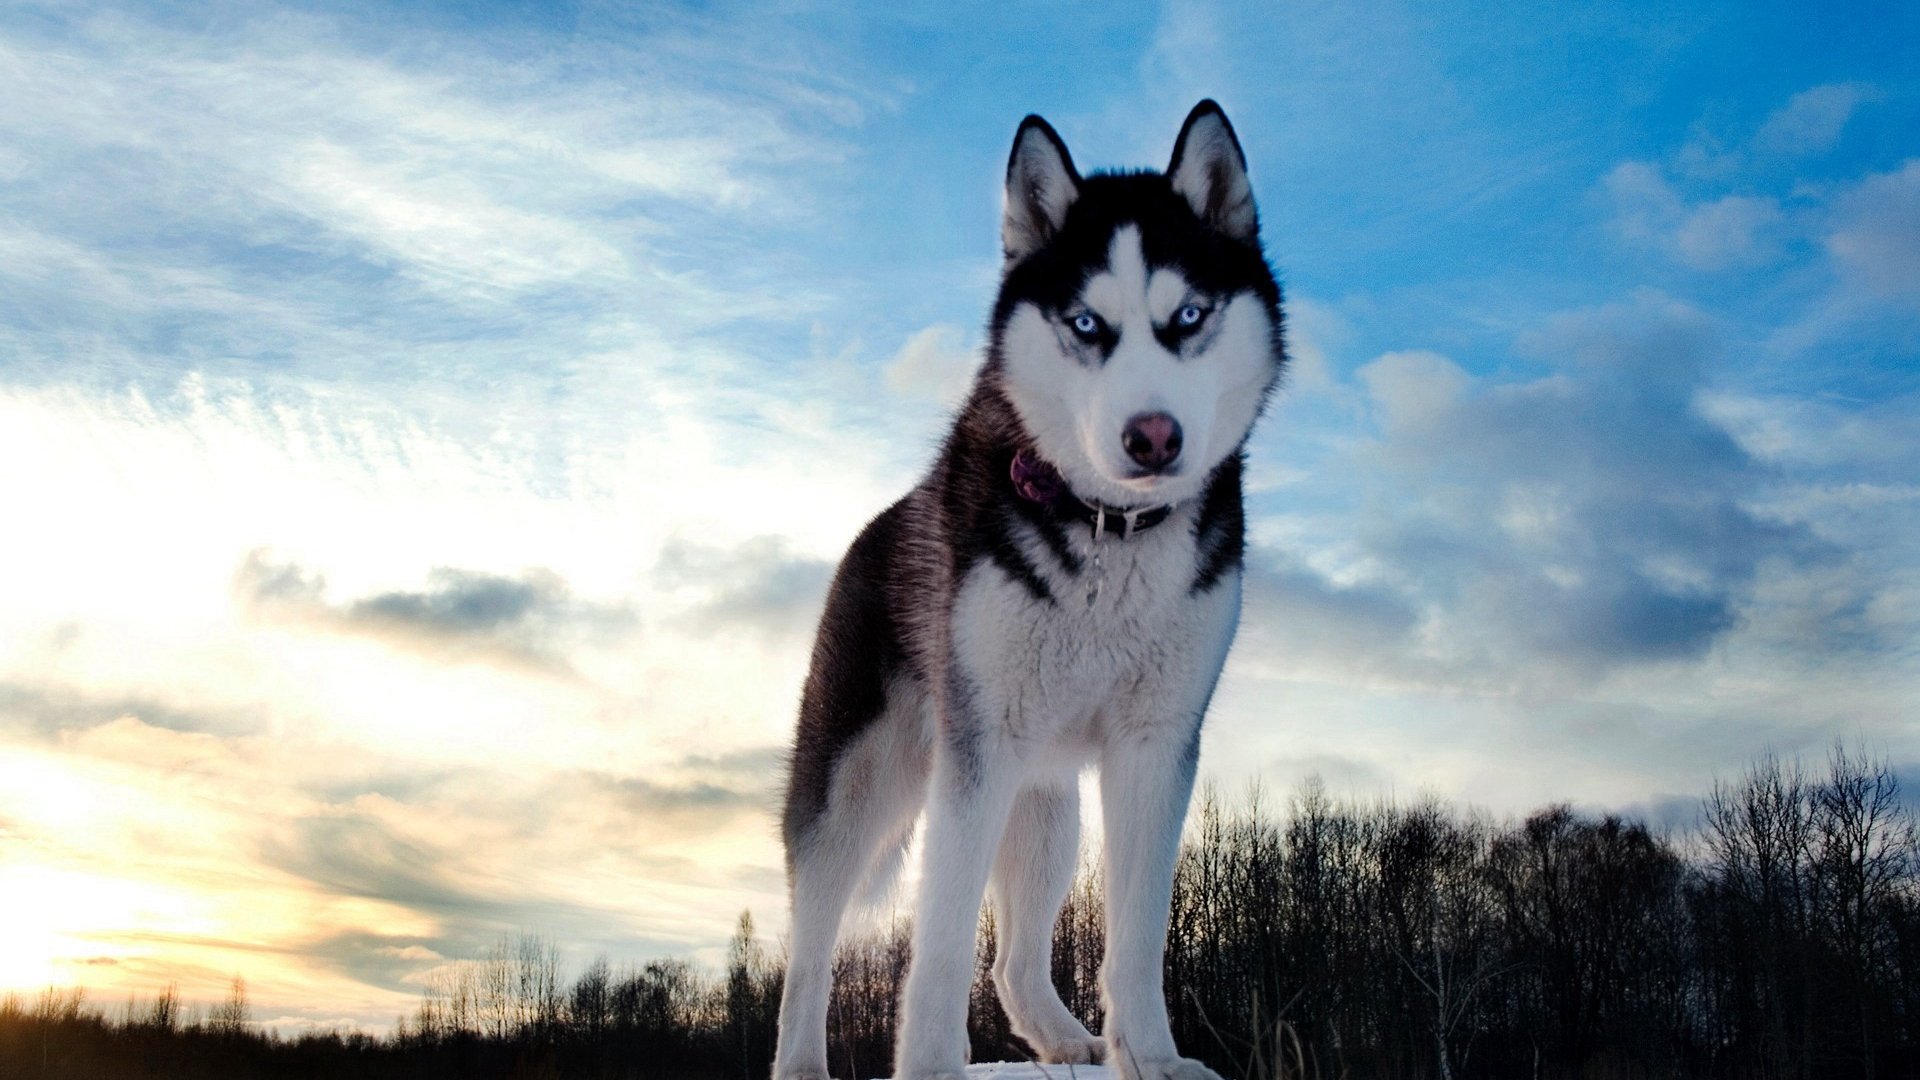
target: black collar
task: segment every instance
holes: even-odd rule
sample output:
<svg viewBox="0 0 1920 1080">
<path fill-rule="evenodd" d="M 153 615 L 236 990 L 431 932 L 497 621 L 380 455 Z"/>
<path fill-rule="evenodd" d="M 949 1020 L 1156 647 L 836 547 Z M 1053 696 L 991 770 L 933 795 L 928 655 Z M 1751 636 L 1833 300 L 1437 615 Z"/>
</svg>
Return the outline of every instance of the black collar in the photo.
<svg viewBox="0 0 1920 1080">
<path fill-rule="evenodd" d="M 1086 500 L 1073 493 L 1055 467 L 1026 450 L 1020 450 L 1013 456 L 1009 469 L 1009 476 L 1017 493 L 1024 499 L 1044 505 L 1060 516 L 1089 526 L 1096 542 L 1109 533 L 1125 540 L 1166 520 L 1172 513 L 1174 504 L 1132 508 L 1117 508 Z"/>
</svg>

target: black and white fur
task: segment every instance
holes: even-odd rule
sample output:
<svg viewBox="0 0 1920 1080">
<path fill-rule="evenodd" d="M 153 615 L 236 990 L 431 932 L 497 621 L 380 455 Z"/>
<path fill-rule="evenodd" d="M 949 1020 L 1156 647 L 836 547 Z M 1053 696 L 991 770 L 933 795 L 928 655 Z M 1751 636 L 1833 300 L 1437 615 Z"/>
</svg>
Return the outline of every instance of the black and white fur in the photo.
<svg viewBox="0 0 1920 1080">
<path fill-rule="evenodd" d="M 895 1067 L 898 1080 L 960 1077 L 967 1058 L 967 1003 L 980 901 L 990 883 L 1000 940 L 993 977 L 1013 1028 L 1044 1062 L 1109 1062 L 1122 1078 L 1204 1080 L 1215 1074 L 1175 1051 L 1161 981 L 1174 863 L 1199 749 L 1200 725 L 1237 625 L 1241 593 L 1243 446 L 1284 365 L 1278 286 L 1262 254 L 1243 154 L 1223 111 L 1205 100 L 1186 119 L 1167 171 L 1078 175 L 1058 134 L 1036 115 L 1020 125 L 1008 166 L 1003 238 L 1006 260 L 984 365 L 929 475 L 857 536 L 834 579 L 803 694 L 783 824 L 793 911 L 775 1078 L 824 1080 L 832 951 L 855 887 L 893 864 L 923 808 L 925 854 Z M 1078 774 L 1099 766 L 1108 931 L 1101 975 L 1105 1038 L 1095 1036 L 1062 1005 L 1050 981 L 1051 934 L 1075 865 L 1079 831 Z M 1009 478 L 1018 454 L 1061 482 L 1059 496 L 1041 499 Z M 1151 528 L 1111 528 L 1102 508 L 1137 510 L 1172 506 Z"/>
</svg>

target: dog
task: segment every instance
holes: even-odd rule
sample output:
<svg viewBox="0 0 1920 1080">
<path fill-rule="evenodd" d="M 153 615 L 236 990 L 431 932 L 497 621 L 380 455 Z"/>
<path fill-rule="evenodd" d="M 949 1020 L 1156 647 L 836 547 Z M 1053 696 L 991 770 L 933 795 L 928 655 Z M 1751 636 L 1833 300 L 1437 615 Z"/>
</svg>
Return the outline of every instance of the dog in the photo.
<svg viewBox="0 0 1920 1080">
<path fill-rule="evenodd" d="M 1222 109 L 1209 99 L 1194 107 L 1180 130 L 1166 171 L 1078 173 L 1059 134 L 1037 115 L 1018 127 L 1007 169 L 1001 237 L 1005 258 L 983 363 L 928 476 L 855 538 L 831 584 L 802 694 L 783 818 L 792 921 L 774 1071 L 776 1080 L 827 1080 L 826 1020 L 836 935 L 858 885 L 895 867 L 924 808 L 924 857 L 894 1067 L 896 1080 L 943 1080 L 963 1076 L 968 1050 L 966 1023 L 980 905 L 990 883 L 999 942 L 992 975 L 1013 1029 L 1043 1062 L 1108 1063 L 1126 1080 L 1218 1080 L 1211 1070 L 1175 1050 L 1161 980 L 1174 868 L 1198 756 L 1201 724 L 1238 624 L 1244 544 L 1243 449 L 1285 366 L 1280 288 L 1262 250 L 1244 153 Z M 1099 767 L 1107 937 L 1100 977 L 1105 1037 L 1096 1037 L 1063 1005 L 1049 978 L 1052 933 L 1078 858 L 1080 771 Z"/>
</svg>

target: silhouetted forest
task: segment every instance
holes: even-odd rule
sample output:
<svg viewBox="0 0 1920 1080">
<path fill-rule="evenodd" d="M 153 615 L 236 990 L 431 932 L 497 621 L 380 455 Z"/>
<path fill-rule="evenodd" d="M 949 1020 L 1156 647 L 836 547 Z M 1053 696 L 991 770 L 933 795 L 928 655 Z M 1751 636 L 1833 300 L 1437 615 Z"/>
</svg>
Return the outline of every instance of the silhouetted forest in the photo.
<svg viewBox="0 0 1920 1080">
<path fill-rule="evenodd" d="M 1767 757 L 1702 800 L 1700 826 L 1672 837 L 1621 818 L 1554 806 L 1505 824 L 1433 803 L 1340 802 L 1312 783 L 1275 809 L 1256 791 L 1230 806 L 1205 793 L 1180 860 L 1166 963 L 1171 1011 L 1180 1045 L 1232 1077 L 1577 1078 L 1653 1077 L 1908 1078 L 1920 1076 L 1920 837 L 1887 764 L 1836 749 L 1821 770 Z M 0 1002 L 0 1077 L 546 1077 L 764 1080 L 770 1068 L 780 981 L 778 955 L 763 948 L 744 914 L 723 972 L 672 959 L 618 969 L 602 959 L 567 983 L 556 946 L 538 937 L 507 938 L 485 955 L 441 970 L 417 1009 L 384 1038 L 344 1033 L 282 1038 L 258 1032 L 239 981 L 225 1002 L 190 1011 L 171 990 L 109 1018 L 72 990 Z M 843 948 L 831 1013 L 833 1069 L 850 1080 L 886 1075 L 909 931 L 904 919 Z M 1069 1006 L 1098 1026 L 1095 980 L 1103 927 L 1096 868 L 1084 868 L 1056 930 L 1055 978 Z M 974 1060 L 1023 1059 L 991 992 L 992 923 L 985 918 L 974 998 Z"/>
</svg>

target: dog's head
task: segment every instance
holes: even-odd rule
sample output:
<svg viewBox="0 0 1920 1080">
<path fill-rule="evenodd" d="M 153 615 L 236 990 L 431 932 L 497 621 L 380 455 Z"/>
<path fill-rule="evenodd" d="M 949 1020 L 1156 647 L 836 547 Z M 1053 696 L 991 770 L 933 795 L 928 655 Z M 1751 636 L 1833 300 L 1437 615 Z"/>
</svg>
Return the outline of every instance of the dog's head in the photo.
<svg viewBox="0 0 1920 1080">
<path fill-rule="evenodd" d="M 1039 451 L 1080 497 L 1116 506 L 1177 502 L 1197 495 L 1213 470 L 1243 444 L 1283 366 L 1278 286 L 1260 250 L 1256 210 L 1241 148 L 1220 106 L 1203 100 L 1182 126 L 1166 172 L 1078 174 L 1063 141 L 1043 119 L 1029 115 L 1018 130 L 1009 162 L 1002 233 L 1007 263 L 993 317 L 988 367 Z"/>
</svg>

